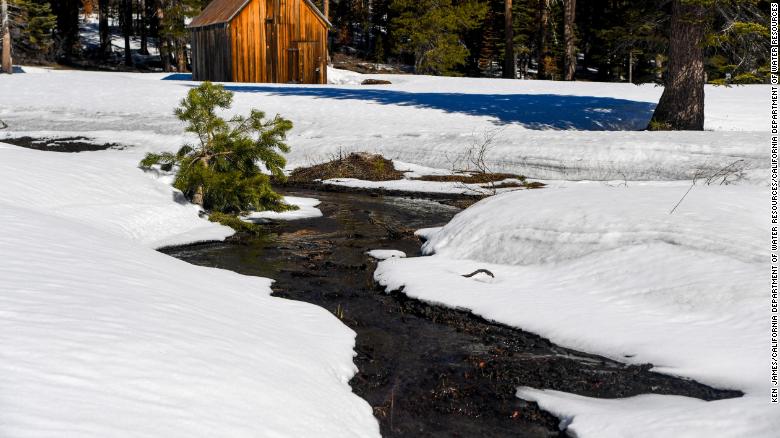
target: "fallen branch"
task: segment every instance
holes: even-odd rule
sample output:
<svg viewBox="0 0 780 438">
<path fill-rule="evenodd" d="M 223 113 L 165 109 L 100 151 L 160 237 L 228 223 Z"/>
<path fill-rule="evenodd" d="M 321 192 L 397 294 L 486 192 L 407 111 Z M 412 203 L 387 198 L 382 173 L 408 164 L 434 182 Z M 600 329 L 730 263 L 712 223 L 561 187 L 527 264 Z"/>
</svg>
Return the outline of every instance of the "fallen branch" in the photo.
<svg viewBox="0 0 780 438">
<path fill-rule="evenodd" d="M 469 274 L 462 275 L 463 277 L 468 278 L 472 277 L 480 273 L 483 273 L 490 276 L 491 278 L 495 278 L 494 274 L 488 270 L 484 269 L 479 269 Z"/>
<path fill-rule="evenodd" d="M 9 126 L 2 120 L 0 120 L 0 129 L 5 129 Z"/>
</svg>

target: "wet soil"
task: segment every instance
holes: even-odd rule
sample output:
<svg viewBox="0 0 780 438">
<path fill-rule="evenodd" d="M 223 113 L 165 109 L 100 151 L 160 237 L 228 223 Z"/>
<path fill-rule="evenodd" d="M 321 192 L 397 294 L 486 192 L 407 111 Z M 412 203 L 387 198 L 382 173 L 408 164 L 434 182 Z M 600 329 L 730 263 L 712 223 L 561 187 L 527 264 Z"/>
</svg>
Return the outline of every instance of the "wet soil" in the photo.
<svg viewBox="0 0 780 438">
<path fill-rule="evenodd" d="M 109 149 L 122 149 L 119 145 L 110 143 L 100 144 L 93 143 L 90 138 L 82 137 L 44 138 L 36 138 L 24 136 L 25 137 L 10 138 L 2 139 L 2 142 L 31 149 L 47 151 L 72 153 L 104 150 Z"/>
<path fill-rule="evenodd" d="M 350 382 L 355 393 L 372 405 L 384 437 L 553 437 L 566 435 L 559 428 L 559 420 L 534 404 L 514 397 L 517 386 L 555 389 L 593 397 L 613 398 L 649 393 L 684 395 L 709 400 L 741 396 L 740 392 L 717 390 L 695 382 L 649 372 L 650 366 L 630 366 L 597 356 L 562 348 L 539 336 L 482 319 L 463 311 L 430 305 L 408 298 L 400 292 L 385 293 L 372 281 L 375 262 L 364 253 L 372 249 L 399 249 L 411 256 L 419 255 L 420 242 L 413 236 L 413 229 L 443 225 L 460 209 L 437 201 L 355 193 L 316 192 L 300 190 L 285 194 L 320 198 L 323 218 L 267 225 L 268 233 L 259 237 L 239 236 L 228 241 L 165 249 L 161 251 L 194 264 L 224 268 L 245 274 L 274 278 L 274 295 L 309 302 L 327 308 L 357 333 L 355 362 L 360 371 Z"/>
</svg>

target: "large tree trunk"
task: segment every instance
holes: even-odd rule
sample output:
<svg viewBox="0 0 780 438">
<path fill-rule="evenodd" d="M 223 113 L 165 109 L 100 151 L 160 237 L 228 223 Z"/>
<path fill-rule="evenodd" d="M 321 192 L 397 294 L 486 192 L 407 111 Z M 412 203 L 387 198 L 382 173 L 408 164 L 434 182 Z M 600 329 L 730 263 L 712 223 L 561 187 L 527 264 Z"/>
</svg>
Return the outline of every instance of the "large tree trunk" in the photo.
<svg viewBox="0 0 780 438">
<path fill-rule="evenodd" d="M 516 66 L 514 48 L 513 42 L 514 38 L 513 31 L 512 6 L 512 0 L 505 0 L 505 46 L 504 63 L 502 73 L 502 77 L 506 78 L 516 79 Z"/>
<path fill-rule="evenodd" d="M 10 29 L 7 0 L 0 0 L 0 36 L 2 39 L 2 54 L 0 58 L 0 66 L 3 72 L 11 74 L 13 71 L 11 48 L 12 41 L 11 40 Z"/>
<path fill-rule="evenodd" d="M 56 17 L 56 31 L 58 39 L 58 47 L 63 60 L 69 63 L 78 49 L 79 37 L 79 8 L 81 4 L 81 0 L 53 0 L 49 2 Z"/>
<path fill-rule="evenodd" d="M 123 0 L 123 25 L 122 27 L 124 39 L 124 62 L 126 66 L 133 66 L 130 44 L 130 36 L 132 32 L 132 0 Z"/>
<path fill-rule="evenodd" d="M 575 47 L 576 40 L 575 29 L 575 24 L 576 0 L 564 0 L 564 80 L 570 81 L 574 79 L 576 69 L 577 57 Z"/>
<path fill-rule="evenodd" d="M 98 4 L 99 26 L 99 36 L 100 42 L 99 51 L 101 58 L 106 58 L 111 51 L 111 43 L 109 33 L 108 14 L 109 0 L 99 0 Z"/>
<path fill-rule="evenodd" d="M 537 41 L 537 79 L 545 79 L 547 75 L 545 63 L 548 55 L 547 36 L 549 17 L 549 0 L 539 0 L 539 9 Z"/>
<path fill-rule="evenodd" d="M 703 50 L 702 45 L 705 34 L 705 21 L 708 15 L 706 7 L 681 0 L 673 0 L 672 6 L 671 29 L 668 67 L 665 79 L 665 88 L 650 122 L 649 129 L 674 130 L 703 130 L 704 122 L 704 85 L 705 79 Z"/>
</svg>

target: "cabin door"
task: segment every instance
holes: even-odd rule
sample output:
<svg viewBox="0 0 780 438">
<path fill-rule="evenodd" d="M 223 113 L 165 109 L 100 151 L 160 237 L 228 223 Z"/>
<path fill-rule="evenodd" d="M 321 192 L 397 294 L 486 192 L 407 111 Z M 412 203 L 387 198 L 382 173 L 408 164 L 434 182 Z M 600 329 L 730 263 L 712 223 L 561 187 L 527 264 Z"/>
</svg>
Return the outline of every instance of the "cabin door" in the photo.
<svg viewBox="0 0 780 438">
<path fill-rule="evenodd" d="M 319 70 L 320 62 L 318 50 L 318 43 L 314 41 L 297 41 L 298 55 L 298 77 L 298 82 L 303 83 L 314 84 L 319 83 Z"/>
</svg>

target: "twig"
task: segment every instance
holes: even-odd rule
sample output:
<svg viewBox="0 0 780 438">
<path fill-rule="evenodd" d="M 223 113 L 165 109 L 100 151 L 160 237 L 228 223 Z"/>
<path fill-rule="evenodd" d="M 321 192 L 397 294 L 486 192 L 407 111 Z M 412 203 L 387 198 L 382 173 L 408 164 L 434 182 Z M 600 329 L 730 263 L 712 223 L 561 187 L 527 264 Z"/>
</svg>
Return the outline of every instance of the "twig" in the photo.
<svg viewBox="0 0 780 438">
<path fill-rule="evenodd" d="M 490 276 L 491 278 L 495 278 L 494 274 L 490 271 L 486 269 L 478 269 L 473 272 L 468 274 L 462 275 L 463 277 L 468 278 L 472 277 L 480 273 L 483 273 Z"/>
</svg>

